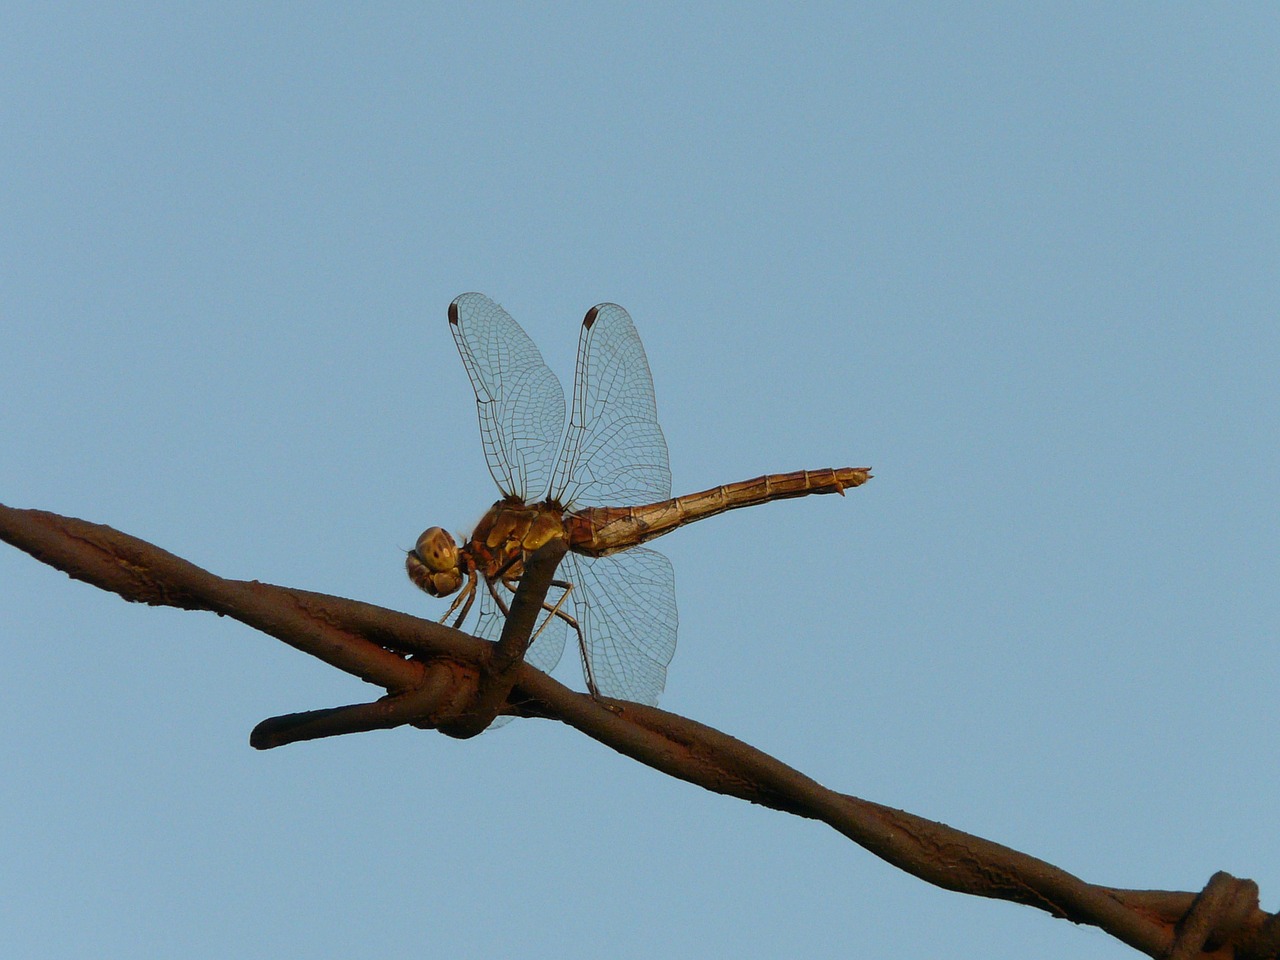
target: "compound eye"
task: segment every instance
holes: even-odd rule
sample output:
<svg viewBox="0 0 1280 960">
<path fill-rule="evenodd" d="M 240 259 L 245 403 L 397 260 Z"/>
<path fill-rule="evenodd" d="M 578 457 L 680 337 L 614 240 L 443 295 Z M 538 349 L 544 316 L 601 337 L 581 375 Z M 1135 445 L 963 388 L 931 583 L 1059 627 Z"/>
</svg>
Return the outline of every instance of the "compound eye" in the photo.
<svg viewBox="0 0 1280 960">
<path fill-rule="evenodd" d="M 451 534 L 440 527 L 432 527 L 423 532 L 418 539 L 414 551 L 423 564 L 434 574 L 458 573 L 459 567 L 459 549 Z M 457 583 L 461 582 L 459 573 Z"/>
<path fill-rule="evenodd" d="M 406 571 L 413 583 L 433 597 L 444 597 L 454 592 L 461 586 L 464 576 L 459 548 L 449 533 L 441 528 L 433 527 L 424 532 L 418 539 L 414 550 L 408 552 L 405 562 Z"/>
</svg>

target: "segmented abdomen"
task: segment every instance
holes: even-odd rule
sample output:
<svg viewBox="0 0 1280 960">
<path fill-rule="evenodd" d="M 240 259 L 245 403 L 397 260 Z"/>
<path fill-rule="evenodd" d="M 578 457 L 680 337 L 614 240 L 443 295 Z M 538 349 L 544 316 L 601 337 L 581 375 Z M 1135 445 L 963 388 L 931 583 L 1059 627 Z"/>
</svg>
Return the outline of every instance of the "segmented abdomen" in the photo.
<svg viewBox="0 0 1280 960">
<path fill-rule="evenodd" d="M 682 525 L 730 510 L 771 501 L 815 494 L 843 493 L 845 489 L 861 485 L 871 478 L 870 469 L 845 467 L 766 475 L 643 506 L 585 508 L 564 516 L 571 549 L 591 556 L 601 556 L 631 547 L 665 534 Z"/>
</svg>

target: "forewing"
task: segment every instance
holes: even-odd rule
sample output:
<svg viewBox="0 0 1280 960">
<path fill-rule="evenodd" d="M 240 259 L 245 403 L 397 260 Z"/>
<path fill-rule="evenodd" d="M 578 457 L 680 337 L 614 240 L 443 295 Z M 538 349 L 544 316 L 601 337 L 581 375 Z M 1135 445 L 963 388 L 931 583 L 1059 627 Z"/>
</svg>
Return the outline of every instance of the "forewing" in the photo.
<svg viewBox="0 0 1280 960">
<path fill-rule="evenodd" d="M 665 685 L 667 667 L 674 656 L 678 621 L 672 565 L 666 556 L 648 548 L 637 547 L 596 559 L 571 552 L 565 557 L 565 568 L 573 585 L 570 595 L 574 602 L 574 612 L 585 639 L 587 659 L 599 690 L 604 696 L 655 705 Z"/>
<path fill-rule="evenodd" d="M 476 396 L 483 445 L 489 471 L 503 493 L 533 503 L 544 498 L 550 481 L 565 423 L 565 401 L 562 385 L 544 361 L 536 346 L 516 321 L 497 304 L 480 293 L 460 295 L 449 308 L 450 327 Z"/>
<path fill-rule="evenodd" d="M 548 673 L 556 667 L 562 656 L 565 644 L 567 623 L 563 619 L 544 612 L 535 629 L 536 637 L 525 654 L 525 661 L 538 669 Z M 507 619 L 492 596 L 482 576 L 477 586 L 478 596 L 477 605 L 478 613 L 474 629 L 475 636 L 492 642 L 498 642 Z M 553 608 L 564 592 L 560 588 L 552 587 L 547 596 L 545 603 Z M 508 609 L 513 593 L 500 583 L 495 585 Z M 498 716 L 490 728 L 501 726 L 510 721 L 511 716 Z M 568 602 L 560 607 L 568 614 Z"/>
<path fill-rule="evenodd" d="M 581 331 L 568 434 L 550 489 L 550 496 L 565 507 L 599 505 L 636 505 L 665 500 L 670 496 L 671 478 L 667 446 L 658 422 L 652 377 L 643 346 L 628 312 L 618 305 L 603 303 L 589 310 Z"/>
</svg>

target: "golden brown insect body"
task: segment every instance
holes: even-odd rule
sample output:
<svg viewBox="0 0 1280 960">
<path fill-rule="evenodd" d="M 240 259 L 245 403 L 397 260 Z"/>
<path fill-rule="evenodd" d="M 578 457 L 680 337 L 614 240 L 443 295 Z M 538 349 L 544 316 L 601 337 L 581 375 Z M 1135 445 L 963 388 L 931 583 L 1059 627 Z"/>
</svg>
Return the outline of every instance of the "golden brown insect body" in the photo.
<svg viewBox="0 0 1280 960">
<path fill-rule="evenodd" d="M 566 513 L 553 500 L 527 505 L 514 498 L 499 500 L 486 512 L 467 541 L 459 548 L 449 533 L 436 526 L 425 531 L 405 562 L 411 580 L 432 596 L 449 596 L 477 573 L 489 581 L 519 579 L 526 556 L 555 538 L 567 538 L 570 550 L 590 556 L 606 556 L 656 538 L 686 524 L 730 510 L 771 501 L 815 494 L 841 493 L 870 479 L 869 468 L 840 468 L 767 475 L 647 505 L 631 507 L 594 507 Z"/>
<path fill-rule="evenodd" d="M 672 498 L 668 448 L 658 420 L 652 377 L 640 338 L 628 313 L 617 304 L 601 303 L 589 309 L 581 325 L 573 388 L 568 397 L 530 337 L 501 306 L 480 293 L 465 293 L 449 306 L 449 326 L 474 393 L 483 449 L 489 471 L 503 495 L 461 543 L 439 526 L 425 531 L 405 560 L 410 579 L 437 598 L 456 594 L 442 620 L 461 628 L 475 605 L 474 633 L 493 642 L 502 638 L 516 588 L 531 554 L 544 545 L 562 543 L 569 548 L 543 602 L 543 613 L 525 651 L 526 662 L 545 671 L 555 668 L 572 629 L 590 693 L 656 705 L 675 649 L 678 623 L 674 570 L 665 555 L 641 545 L 688 523 L 735 508 L 810 494 L 842 493 L 869 480 L 869 469 L 851 467 L 769 475 Z"/>
</svg>

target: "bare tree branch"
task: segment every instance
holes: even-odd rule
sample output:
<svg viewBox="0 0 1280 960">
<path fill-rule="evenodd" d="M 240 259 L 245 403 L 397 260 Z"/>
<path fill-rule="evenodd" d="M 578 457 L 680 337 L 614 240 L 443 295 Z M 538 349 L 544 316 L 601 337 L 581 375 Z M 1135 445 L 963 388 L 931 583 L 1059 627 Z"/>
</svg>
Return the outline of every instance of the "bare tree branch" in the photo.
<svg viewBox="0 0 1280 960">
<path fill-rule="evenodd" d="M 410 724 L 460 737 L 475 736 L 500 712 L 556 719 L 651 767 L 707 789 L 824 822 L 875 855 L 925 881 L 947 889 L 1029 905 L 1074 922 L 1094 925 L 1149 956 L 1164 958 L 1229 958 L 1259 960 L 1280 955 L 1280 919 L 1259 909 L 1257 884 L 1218 872 L 1200 893 L 1114 889 L 1091 884 L 1034 857 L 912 814 L 830 790 L 763 752 L 712 728 L 656 708 L 578 694 L 521 661 L 528 638 L 564 548 L 542 549 L 529 559 L 501 641 L 494 645 L 433 622 L 365 603 L 291 588 L 221 578 L 146 542 L 107 527 L 51 513 L 0 506 L 0 537 L 49 565 L 131 601 L 228 615 L 387 691 L 377 701 L 277 717 L 261 722 L 251 735 L 251 745 L 263 749 L 303 740 Z"/>
</svg>

